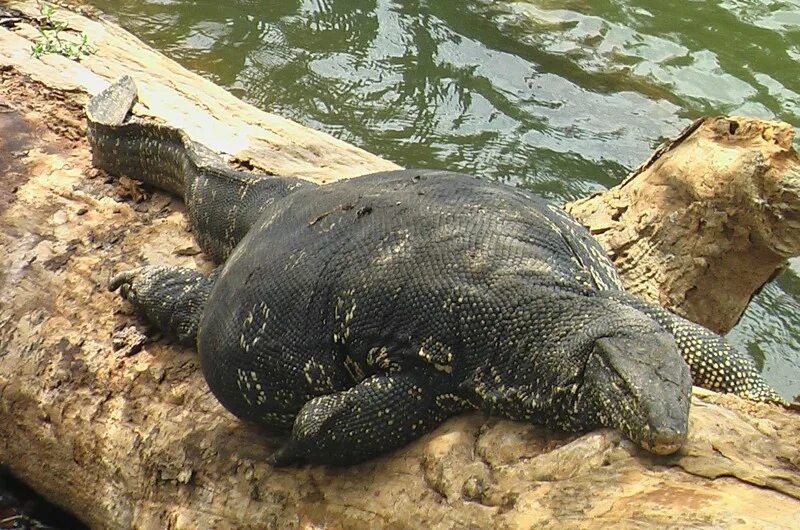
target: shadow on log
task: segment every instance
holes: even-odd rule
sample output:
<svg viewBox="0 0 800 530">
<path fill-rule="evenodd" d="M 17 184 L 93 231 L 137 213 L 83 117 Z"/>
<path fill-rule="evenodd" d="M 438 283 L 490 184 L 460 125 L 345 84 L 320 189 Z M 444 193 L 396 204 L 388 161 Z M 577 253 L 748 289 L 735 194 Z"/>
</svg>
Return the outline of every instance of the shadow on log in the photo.
<svg viewBox="0 0 800 530">
<path fill-rule="evenodd" d="M 57 57 L 35 62 L 29 57 L 31 28 L 21 21 L 12 29 L 0 28 L 0 169 L 0 262 L 0 461 L 18 477 L 95 528 L 454 528 L 677 527 L 792 527 L 800 507 L 800 419 L 789 411 L 697 390 L 693 401 L 689 440 L 680 452 L 667 458 L 644 454 L 611 430 L 576 436 L 472 414 L 452 419 L 431 434 L 386 457 L 351 468 L 273 469 L 264 463 L 272 443 L 233 418 L 209 395 L 193 352 L 148 337 L 127 305 L 105 289 L 110 273 L 148 262 L 206 268 L 187 230 L 182 205 L 159 192 L 146 200 L 91 168 L 81 109 L 90 95 L 124 72 L 133 73 L 146 88 L 137 112 L 183 124 L 203 141 L 202 120 L 228 121 L 226 127 L 244 132 L 235 146 L 210 146 L 238 160 L 279 173 L 296 173 L 313 166 L 320 180 L 333 179 L 340 167 L 325 166 L 325 160 L 353 161 L 349 176 L 393 166 L 369 154 L 247 106 L 179 67 L 112 25 L 65 13 L 69 26 L 87 33 L 99 52 L 80 66 Z M 767 211 L 794 231 L 796 160 L 785 137 L 764 138 L 764 145 L 786 154 L 758 158 L 758 171 L 736 174 L 732 183 L 717 187 L 719 164 L 686 166 L 680 159 L 729 160 L 746 151 L 735 140 L 746 131 L 781 131 L 782 126 L 736 120 L 740 129 L 731 134 L 728 120 L 710 121 L 665 151 L 618 189 L 571 207 L 594 231 L 626 243 L 609 246 L 635 287 L 677 307 L 692 299 L 693 318 L 705 319 L 700 288 L 720 265 L 696 266 L 733 250 L 746 254 L 746 241 L 779 255 L 793 252 L 792 236 L 754 218 L 752 212 Z M 724 285 L 747 300 L 783 258 L 764 259 L 769 268 L 748 284 L 735 277 Z M 639 229 L 646 217 L 659 222 L 672 215 L 666 244 L 652 242 L 665 228 Z M 694 218 L 713 222 L 698 241 Z M 9 3 L 29 15 L 37 8 L 33 1 Z M 665 269 L 653 269 L 668 254 L 679 256 Z M 685 201 L 677 203 L 672 178 Z M 706 182 L 693 192 L 691 182 Z"/>
</svg>

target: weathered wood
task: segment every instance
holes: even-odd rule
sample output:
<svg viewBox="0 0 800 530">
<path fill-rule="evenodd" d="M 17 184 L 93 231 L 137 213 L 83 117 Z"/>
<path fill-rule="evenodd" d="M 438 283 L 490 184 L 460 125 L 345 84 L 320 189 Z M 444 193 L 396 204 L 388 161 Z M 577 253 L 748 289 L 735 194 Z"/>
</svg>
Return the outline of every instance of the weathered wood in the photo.
<svg viewBox="0 0 800 530">
<path fill-rule="evenodd" d="M 115 26 L 59 11 L 71 26 L 87 32 L 98 53 L 79 65 L 54 56 L 38 62 L 29 57 L 31 27 L 0 28 L 0 112 L 0 163 L 0 462 L 25 481 L 96 528 L 399 528 L 660 527 L 793 527 L 800 507 L 800 420 L 789 411 L 698 391 L 693 403 L 689 442 L 676 456 L 659 458 L 644 454 L 610 430 L 575 436 L 473 414 L 453 419 L 432 434 L 387 457 L 350 468 L 272 469 L 263 462 L 273 446 L 268 439 L 234 419 L 209 395 L 193 353 L 160 340 L 142 341 L 140 322 L 125 303 L 104 288 L 111 273 L 146 261 L 206 267 L 187 230 L 181 205 L 160 192 L 141 204 L 125 198 L 131 192 L 93 171 L 83 131 L 82 104 L 109 80 L 124 72 L 134 74 L 144 93 L 137 111 L 182 126 L 207 146 L 276 173 L 305 174 L 323 180 L 390 167 L 389 163 L 323 135 L 249 107 L 146 47 Z M 35 1 L 6 3 L 32 14 Z M 206 114 L 217 118 L 211 130 L 204 127 Z M 668 165 L 670 151 L 659 159 Z M 642 198 L 631 197 L 633 209 Z"/>
</svg>

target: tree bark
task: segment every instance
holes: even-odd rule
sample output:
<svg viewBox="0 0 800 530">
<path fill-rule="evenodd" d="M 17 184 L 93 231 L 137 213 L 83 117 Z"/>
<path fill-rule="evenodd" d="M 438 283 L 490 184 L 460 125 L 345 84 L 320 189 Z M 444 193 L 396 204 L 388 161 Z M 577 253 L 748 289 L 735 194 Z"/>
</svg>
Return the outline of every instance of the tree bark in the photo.
<svg viewBox="0 0 800 530">
<path fill-rule="evenodd" d="M 383 458 L 348 468 L 274 469 L 264 463 L 275 443 L 232 417 L 210 396 L 192 351 L 147 336 L 127 304 L 105 289 L 110 273 L 147 262 L 207 268 L 187 229 L 182 204 L 159 192 L 143 201 L 136 186 L 105 177 L 91 167 L 82 110 L 89 96 L 123 73 L 133 74 L 143 94 L 135 112 L 183 127 L 194 139 L 240 163 L 276 173 L 304 175 L 321 182 L 397 166 L 344 143 L 253 108 L 185 70 L 111 24 L 59 9 L 57 16 L 78 31 L 85 31 L 97 52 L 78 64 L 53 55 L 38 61 L 29 57 L 36 2 L 6 2 L 22 12 L 23 20 L 0 32 L 0 462 L 18 477 L 95 528 L 490 528 L 647 526 L 792 527 L 800 507 L 800 421 L 793 412 L 697 390 L 693 401 L 689 439 L 684 449 L 669 458 L 645 454 L 610 430 L 575 436 L 471 413 L 451 420 L 431 434 Z M 726 247 L 747 255 L 749 243 L 784 257 L 796 252 L 797 161 L 781 132 L 781 125 L 738 120 L 739 130 L 730 134 L 730 121 L 706 121 L 616 189 L 571 207 L 607 245 L 635 289 L 679 308 L 690 307 L 702 321 L 706 283 L 743 291 L 745 301 L 768 271 L 745 281 L 719 274 Z M 738 172 L 730 185 L 716 186 L 720 164 L 683 164 L 681 152 L 695 161 L 736 158 L 756 144 L 770 152 L 749 175 Z M 698 219 L 711 219 L 715 228 L 695 237 Z M 759 225 L 755 213 L 762 212 L 782 221 Z M 681 257 L 653 271 L 668 253 Z M 647 218 L 676 220 L 665 225 L 643 223 Z M 736 139 L 746 131 L 762 131 L 748 136 L 747 147 Z M 710 263 L 698 269 L 696 257 Z"/>
</svg>

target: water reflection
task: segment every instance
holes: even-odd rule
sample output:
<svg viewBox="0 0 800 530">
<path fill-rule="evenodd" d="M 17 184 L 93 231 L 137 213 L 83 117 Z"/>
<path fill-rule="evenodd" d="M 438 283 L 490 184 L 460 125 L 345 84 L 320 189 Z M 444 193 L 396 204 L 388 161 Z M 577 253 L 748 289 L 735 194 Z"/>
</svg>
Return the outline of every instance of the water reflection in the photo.
<svg viewBox="0 0 800 530">
<path fill-rule="evenodd" d="M 746 113 L 798 123 L 797 89 L 798 78 L 794 62 L 800 50 L 800 35 L 794 22 L 800 22 L 800 2 L 760 1 L 693 2 L 689 7 L 684 1 L 640 1 L 634 2 L 609 1 L 588 3 L 572 2 L 517 2 L 505 4 L 516 17 L 502 19 L 504 24 L 527 28 L 525 40 L 547 52 L 567 57 L 589 72 L 613 72 L 629 78 L 635 83 L 643 81 L 667 89 L 693 115 L 700 113 Z M 763 77 L 768 72 L 774 74 L 766 84 Z M 552 7 L 570 5 L 570 9 Z"/>
<path fill-rule="evenodd" d="M 94 0 L 96 4 L 146 41 L 256 105 L 328 132 L 404 165 L 449 168 L 522 185 L 562 202 L 614 184 L 666 136 L 672 135 L 693 118 L 703 114 L 740 113 L 800 123 L 800 31 L 800 1 L 721 0 L 689 3 L 675 0 L 599 0 L 458 1 L 326 0 L 279 1 Z M 800 393 L 799 320 L 794 318 L 800 285 L 784 279 L 762 291 L 731 338 L 764 360 L 766 374 L 787 394 Z"/>
</svg>

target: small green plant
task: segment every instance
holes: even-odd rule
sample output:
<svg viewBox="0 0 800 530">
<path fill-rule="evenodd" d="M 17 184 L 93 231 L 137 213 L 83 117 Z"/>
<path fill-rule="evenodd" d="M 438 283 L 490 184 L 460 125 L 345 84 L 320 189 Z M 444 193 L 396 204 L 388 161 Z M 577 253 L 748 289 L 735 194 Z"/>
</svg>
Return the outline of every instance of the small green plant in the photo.
<svg viewBox="0 0 800 530">
<path fill-rule="evenodd" d="M 62 33 L 67 27 L 65 22 L 54 20 L 55 10 L 52 6 L 45 4 L 40 4 L 40 12 L 42 17 L 37 28 L 40 36 L 32 46 L 32 56 L 36 58 L 40 58 L 44 55 L 50 53 L 55 53 L 77 61 L 83 56 L 90 53 L 88 42 L 88 37 L 85 33 L 81 32 L 79 36 L 80 41 L 76 43 L 65 39 Z"/>
</svg>

